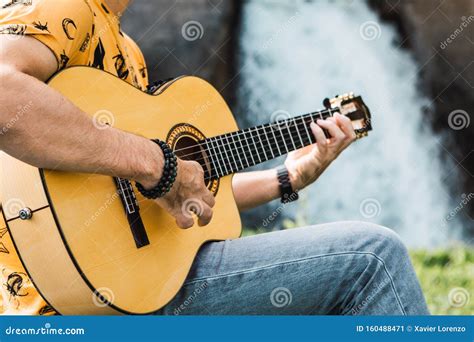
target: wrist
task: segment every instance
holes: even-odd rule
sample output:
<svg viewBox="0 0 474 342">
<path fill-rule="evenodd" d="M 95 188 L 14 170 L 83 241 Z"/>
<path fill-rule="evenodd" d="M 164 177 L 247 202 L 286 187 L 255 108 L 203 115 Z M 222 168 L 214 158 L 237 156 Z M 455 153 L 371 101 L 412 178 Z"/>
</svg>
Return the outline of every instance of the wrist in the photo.
<svg viewBox="0 0 474 342">
<path fill-rule="evenodd" d="M 163 162 L 162 171 L 159 178 L 158 182 L 153 184 L 150 180 L 145 180 L 148 182 L 144 185 L 138 181 L 136 181 L 136 186 L 139 192 L 145 197 L 149 199 L 156 199 L 165 196 L 171 189 L 176 179 L 177 175 L 177 162 L 178 160 L 175 153 L 174 153 L 169 145 L 164 141 L 157 139 L 151 140 L 161 149 L 163 158 Z"/>
<path fill-rule="evenodd" d="M 164 163 L 164 157 L 163 153 L 161 149 L 157 144 L 150 140 L 147 140 L 148 146 L 146 151 L 142 159 L 142 166 L 140 171 L 138 175 L 135 179 L 138 183 L 142 184 L 145 189 L 150 189 L 156 186 L 160 180 L 162 176 Z"/>
<path fill-rule="evenodd" d="M 289 171 L 286 165 L 282 165 L 276 169 L 277 177 L 279 184 L 280 198 L 282 203 L 287 203 L 295 201 L 299 198 L 298 193 L 298 189 L 295 188 L 291 182 L 290 178 Z"/>
<path fill-rule="evenodd" d="M 285 165 L 288 171 L 288 177 L 292 187 L 294 191 L 298 191 L 304 188 L 303 181 L 302 183 L 301 178 L 299 174 L 296 170 L 295 168 L 292 168 L 287 165 L 286 166 L 286 162 Z"/>
</svg>

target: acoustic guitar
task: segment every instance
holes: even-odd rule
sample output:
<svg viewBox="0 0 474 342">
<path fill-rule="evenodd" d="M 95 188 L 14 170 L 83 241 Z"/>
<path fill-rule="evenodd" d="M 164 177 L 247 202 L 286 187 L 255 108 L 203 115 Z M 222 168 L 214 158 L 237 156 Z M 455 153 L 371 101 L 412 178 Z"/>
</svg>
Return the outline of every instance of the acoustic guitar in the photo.
<svg viewBox="0 0 474 342">
<path fill-rule="evenodd" d="M 209 225 L 200 228 L 197 224 L 189 229 L 180 229 L 172 218 L 153 201 L 143 198 L 129 180 L 101 175 L 64 172 L 36 168 L 1 152 L 0 197 L 3 204 L 4 220 L 23 264 L 34 284 L 46 301 L 60 314 L 147 314 L 162 308 L 172 299 L 182 286 L 200 246 L 207 241 L 237 238 L 241 233 L 241 222 L 232 189 L 232 174 L 316 142 L 309 128 L 310 122 L 320 118 L 324 119 L 338 112 L 350 118 L 358 137 L 365 136 L 371 129 L 370 112 L 361 97 L 348 94 L 325 100 L 323 110 L 298 116 L 288 116 L 267 124 L 239 130 L 229 108 L 217 90 L 205 81 L 196 77 L 180 77 L 164 83 L 151 94 L 143 92 L 111 74 L 90 67 L 71 67 L 53 76 L 47 83 L 92 117 L 98 129 L 107 129 L 111 126 L 149 138 L 157 138 L 167 141 L 179 158 L 197 161 L 202 165 L 207 186 L 216 198 L 213 218 Z M 187 207 L 182 209 L 187 212 L 199 210 L 199 204 L 190 199 Z"/>
</svg>

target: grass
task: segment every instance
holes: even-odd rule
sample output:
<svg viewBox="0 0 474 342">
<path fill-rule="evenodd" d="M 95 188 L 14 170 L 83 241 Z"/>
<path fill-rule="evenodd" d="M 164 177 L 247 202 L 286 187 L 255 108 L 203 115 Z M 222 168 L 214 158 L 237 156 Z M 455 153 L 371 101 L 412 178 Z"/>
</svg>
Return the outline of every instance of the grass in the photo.
<svg viewBox="0 0 474 342">
<path fill-rule="evenodd" d="M 437 315 L 474 315 L 474 249 L 465 247 L 458 246 L 447 249 L 435 250 L 414 250 L 410 252 L 412 260 L 423 290 L 431 313 Z"/>
<path fill-rule="evenodd" d="M 419 249 L 410 251 L 411 258 L 422 287 L 430 312 L 434 315 L 474 315 L 474 248 L 463 246 L 454 246 L 449 248 L 434 250 L 423 250 Z M 247 236 L 265 232 L 265 229 L 251 230 L 245 229 L 242 235 Z"/>
</svg>

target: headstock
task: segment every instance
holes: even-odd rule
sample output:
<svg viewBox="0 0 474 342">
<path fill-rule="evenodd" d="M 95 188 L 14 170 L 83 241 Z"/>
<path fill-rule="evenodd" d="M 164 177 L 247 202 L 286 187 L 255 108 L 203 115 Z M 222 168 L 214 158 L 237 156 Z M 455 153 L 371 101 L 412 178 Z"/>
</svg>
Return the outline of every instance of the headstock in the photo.
<svg viewBox="0 0 474 342">
<path fill-rule="evenodd" d="M 370 112 L 360 96 L 355 96 L 352 92 L 342 95 L 338 95 L 331 99 L 325 99 L 323 102 L 324 106 L 329 109 L 333 109 L 343 115 L 347 116 L 351 121 L 358 139 L 368 135 L 368 132 L 372 129 Z"/>
</svg>

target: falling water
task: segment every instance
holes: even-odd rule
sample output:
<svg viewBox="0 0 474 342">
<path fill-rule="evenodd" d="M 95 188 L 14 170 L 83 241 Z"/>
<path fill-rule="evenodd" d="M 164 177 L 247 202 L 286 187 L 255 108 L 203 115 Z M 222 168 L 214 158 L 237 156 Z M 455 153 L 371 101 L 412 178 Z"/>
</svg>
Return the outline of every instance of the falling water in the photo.
<svg viewBox="0 0 474 342">
<path fill-rule="evenodd" d="M 282 215 L 291 216 L 301 224 L 309 224 L 343 220 L 365 220 L 380 223 L 397 231 L 408 245 L 415 246 L 435 246 L 459 238 L 460 229 L 455 222 L 447 221 L 446 216 L 457 204 L 451 203 L 445 186 L 442 182 L 442 166 L 438 157 L 439 147 L 437 139 L 430 131 L 422 110 L 430 105 L 417 88 L 418 67 L 408 52 L 397 48 L 394 43 L 397 34 L 392 27 L 380 23 L 376 15 L 361 1 L 273 1 L 251 0 L 244 4 L 240 49 L 241 85 L 239 92 L 239 113 L 253 113 L 239 121 L 246 125 L 268 122 L 275 111 L 282 110 L 296 114 L 320 109 L 322 98 L 349 91 L 360 93 L 372 111 L 374 131 L 368 137 L 356 142 L 337 159 L 315 184 L 302 193 L 302 200 L 285 207 Z"/>
</svg>

